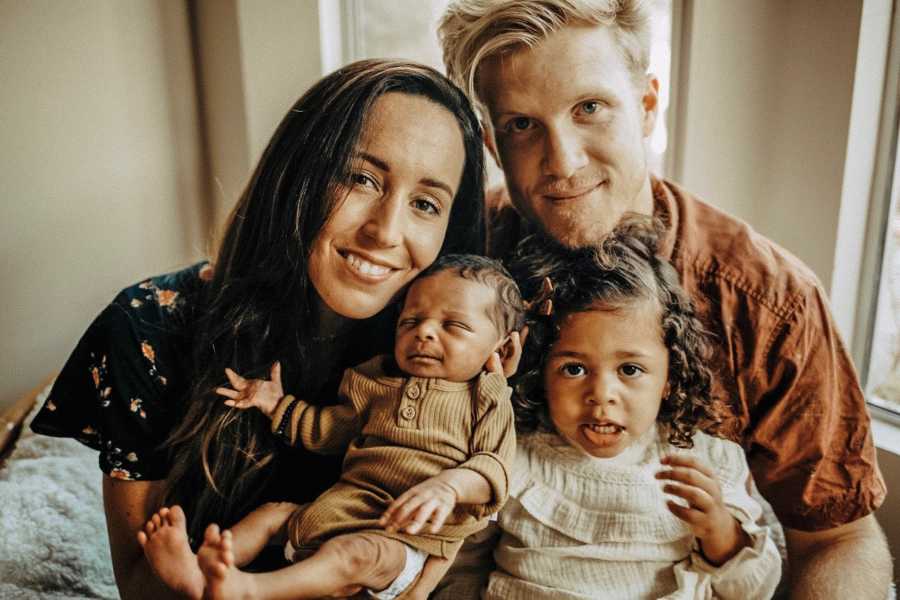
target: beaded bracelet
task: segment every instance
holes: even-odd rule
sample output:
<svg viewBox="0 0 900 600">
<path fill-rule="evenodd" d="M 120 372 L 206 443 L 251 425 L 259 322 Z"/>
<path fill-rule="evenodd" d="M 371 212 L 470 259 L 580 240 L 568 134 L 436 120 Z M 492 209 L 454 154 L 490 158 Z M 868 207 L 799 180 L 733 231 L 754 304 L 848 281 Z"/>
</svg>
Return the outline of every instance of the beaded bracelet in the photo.
<svg viewBox="0 0 900 600">
<path fill-rule="evenodd" d="M 290 402 L 283 414 L 278 426 L 275 431 L 276 436 L 285 436 L 285 430 L 298 403 L 299 403 L 299 399 L 295 398 L 291 395 L 289 395 L 284 398 L 286 399 L 290 398 Z"/>
</svg>

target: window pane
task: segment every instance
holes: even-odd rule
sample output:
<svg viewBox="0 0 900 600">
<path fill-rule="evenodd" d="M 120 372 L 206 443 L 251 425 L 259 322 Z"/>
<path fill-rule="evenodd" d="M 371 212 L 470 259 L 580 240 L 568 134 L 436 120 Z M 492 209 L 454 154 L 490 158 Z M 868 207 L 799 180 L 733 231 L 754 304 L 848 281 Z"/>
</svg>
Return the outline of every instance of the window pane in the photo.
<svg viewBox="0 0 900 600">
<path fill-rule="evenodd" d="M 897 199 L 900 188 L 900 156 L 894 166 L 890 217 L 888 221 L 885 243 L 883 264 L 879 287 L 877 308 L 867 380 L 867 395 L 873 405 L 900 413 L 900 204 Z"/>
</svg>

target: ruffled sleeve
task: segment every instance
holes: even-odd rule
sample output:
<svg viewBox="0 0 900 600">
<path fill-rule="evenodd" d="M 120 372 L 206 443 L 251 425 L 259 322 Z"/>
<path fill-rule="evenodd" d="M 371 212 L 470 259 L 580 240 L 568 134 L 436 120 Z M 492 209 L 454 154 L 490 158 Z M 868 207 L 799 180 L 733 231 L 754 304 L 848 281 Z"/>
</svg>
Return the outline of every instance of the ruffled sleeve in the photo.
<svg viewBox="0 0 900 600">
<path fill-rule="evenodd" d="M 46 402 L 32 423 L 32 429 L 39 434 L 73 438 L 99 451 L 99 467 L 110 477 L 128 480 L 156 480 L 165 478 L 169 469 L 167 453 L 162 446 L 172 429 L 178 405 L 187 394 L 187 342 L 189 335 L 186 329 L 185 312 L 200 271 L 205 266 L 201 264 L 177 273 L 148 280 L 125 289 L 101 313 L 87 329 L 61 371 Z"/>
</svg>

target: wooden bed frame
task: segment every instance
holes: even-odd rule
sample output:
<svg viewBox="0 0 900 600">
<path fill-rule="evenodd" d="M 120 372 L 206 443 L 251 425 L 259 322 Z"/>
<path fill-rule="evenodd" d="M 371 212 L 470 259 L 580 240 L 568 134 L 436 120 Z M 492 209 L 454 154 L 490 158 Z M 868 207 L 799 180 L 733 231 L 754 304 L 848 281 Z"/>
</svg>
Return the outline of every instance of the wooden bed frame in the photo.
<svg viewBox="0 0 900 600">
<path fill-rule="evenodd" d="M 16 441 L 21 433 L 24 420 L 33 407 L 38 396 L 56 376 L 52 375 L 48 377 L 39 385 L 8 407 L 0 412 L 0 467 L 4 463 L 7 456 L 11 453 Z"/>
</svg>

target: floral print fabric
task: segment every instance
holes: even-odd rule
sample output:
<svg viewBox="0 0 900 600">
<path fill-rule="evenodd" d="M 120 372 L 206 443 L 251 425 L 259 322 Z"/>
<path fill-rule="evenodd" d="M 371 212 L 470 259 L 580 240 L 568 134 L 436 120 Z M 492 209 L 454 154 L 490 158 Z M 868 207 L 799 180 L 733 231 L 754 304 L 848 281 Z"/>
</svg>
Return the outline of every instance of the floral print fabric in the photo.
<svg viewBox="0 0 900 600">
<path fill-rule="evenodd" d="M 39 434 L 74 438 L 99 452 L 100 469 L 111 477 L 128 480 L 156 480 L 165 478 L 169 468 L 166 452 L 160 447 L 170 432 L 188 389 L 191 312 L 203 281 L 212 273 L 208 263 L 203 262 L 183 270 L 148 279 L 123 290 L 90 325 L 61 371 L 46 402 L 32 423 L 32 429 Z"/>
</svg>

